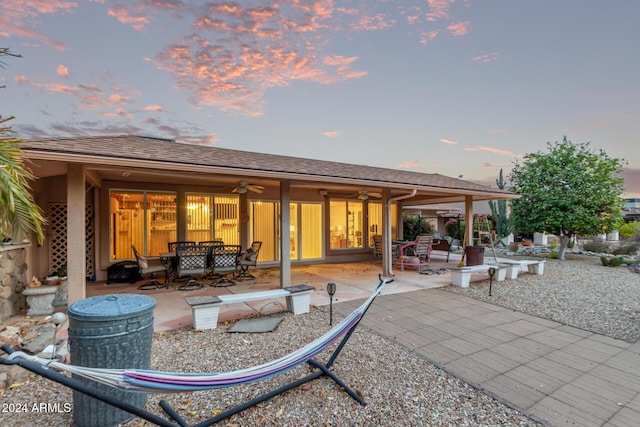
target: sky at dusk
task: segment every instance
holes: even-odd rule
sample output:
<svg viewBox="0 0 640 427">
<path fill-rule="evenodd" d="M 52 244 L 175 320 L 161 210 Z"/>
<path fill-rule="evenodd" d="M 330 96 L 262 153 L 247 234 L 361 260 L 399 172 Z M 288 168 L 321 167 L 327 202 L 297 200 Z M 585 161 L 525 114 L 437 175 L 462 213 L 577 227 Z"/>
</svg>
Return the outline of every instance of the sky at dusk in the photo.
<svg viewBox="0 0 640 427">
<path fill-rule="evenodd" d="M 132 134 L 174 139 L 179 142 L 441 174 L 493 185 L 501 168 L 507 177 L 514 163 L 525 154 L 546 149 L 547 142 L 561 141 L 564 135 L 574 143 L 589 142 L 592 148 L 625 160 L 626 196 L 640 197 L 640 24 L 640 2 L 633 0 L 598 1 L 540 0 L 346 0 L 196 1 L 162 0 L 121 1 L 5 0 L 0 1 L 0 45 L 23 57 L 4 57 L 0 77 L 0 115 L 17 117 L 9 123 L 22 139 Z"/>
</svg>

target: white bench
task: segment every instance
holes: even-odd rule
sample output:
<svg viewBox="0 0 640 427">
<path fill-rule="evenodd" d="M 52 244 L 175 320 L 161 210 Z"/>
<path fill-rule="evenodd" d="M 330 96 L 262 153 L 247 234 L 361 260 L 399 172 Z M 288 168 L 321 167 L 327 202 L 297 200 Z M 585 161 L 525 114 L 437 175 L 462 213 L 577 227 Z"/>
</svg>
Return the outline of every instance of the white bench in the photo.
<svg viewBox="0 0 640 427">
<path fill-rule="evenodd" d="M 231 304 L 285 297 L 287 304 L 287 310 L 297 314 L 309 313 L 311 294 L 314 288 L 308 285 L 298 285 L 281 289 L 215 296 L 200 296 L 186 297 L 185 300 L 192 308 L 193 321 L 194 329 L 216 329 L 220 307 L 223 304 Z"/>
<path fill-rule="evenodd" d="M 516 279 L 521 267 L 527 266 L 528 272 L 532 274 L 541 275 L 543 274 L 545 261 L 540 259 L 538 260 L 528 259 L 530 260 L 507 260 L 501 261 L 501 263 L 507 265 L 506 272 L 506 277 L 509 279 Z"/>
<path fill-rule="evenodd" d="M 496 269 L 495 277 L 497 281 L 501 281 L 505 280 L 506 274 L 506 269 L 501 267 L 500 265 L 492 265 L 482 264 L 484 265 L 466 266 L 454 269 L 451 269 L 452 285 L 463 287 L 464 288 L 469 286 L 471 275 L 472 273 L 483 272 L 488 272 L 491 267 Z"/>
</svg>

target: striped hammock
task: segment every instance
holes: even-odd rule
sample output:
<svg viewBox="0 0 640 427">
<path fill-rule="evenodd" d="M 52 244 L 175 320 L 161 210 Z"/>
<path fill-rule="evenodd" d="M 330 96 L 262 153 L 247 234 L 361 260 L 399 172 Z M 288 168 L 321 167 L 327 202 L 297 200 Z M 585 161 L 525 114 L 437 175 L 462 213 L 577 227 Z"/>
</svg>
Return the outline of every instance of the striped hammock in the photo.
<svg viewBox="0 0 640 427">
<path fill-rule="evenodd" d="M 157 393 L 192 391 L 229 387 L 263 380 L 280 374 L 308 361 L 347 334 L 356 326 L 372 302 L 389 281 L 383 280 L 363 304 L 326 333 L 299 349 L 278 359 L 252 367 L 225 372 L 213 373 L 191 373 L 169 372 L 135 369 L 113 369 L 95 368 L 70 365 L 16 351 L 9 355 L 9 359 L 20 358 L 32 361 L 54 369 L 64 371 L 116 388 L 134 391 Z"/>
</svg>

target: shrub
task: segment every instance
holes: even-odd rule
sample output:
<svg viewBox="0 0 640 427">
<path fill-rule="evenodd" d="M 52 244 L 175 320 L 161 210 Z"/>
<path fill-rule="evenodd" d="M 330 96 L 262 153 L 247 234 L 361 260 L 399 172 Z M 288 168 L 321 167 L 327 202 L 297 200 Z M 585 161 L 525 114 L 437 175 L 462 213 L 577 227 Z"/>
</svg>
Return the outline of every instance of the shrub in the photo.
<svg viewBox="0 0 640 427">
<path fill-rule="evenodd" d="M 613 254 L 618 255 L 635 255 L 638 251 L 640 248 L 640 242 L 627 242 L 629 243 L 624 243 L 619 246 L 613 250 Z"/>
<path fill-rule="evenodd" d="M 635 237 L 640 237 L 640 222 L 636 221 L 633 221 L 626 223 L 619 227 L 619 231 L 620 237 L 628 239 Z"/>
<path fill-rule="evenodd" d="M 451 237 L 456 239 L 460 239 L 462 242 L 465 226 L 465 220 L 458 221 L 453 219 L 448 222 L 445 225 L 446 234 Z"/>
<path fill-rule="evenodd" d="M 603 265 L 604 266 L 613 267 L 617 267 L 623 264 L 625 260 L 621 257 L 609 258 L 605 256 L 601 256 L 600 259 Z"/>
<path fill-rule="evenodd" d="M 584 243 L 583 246 L 583 250 L 591 252 L 600 253 L 607 253 L 609 252 L 609 248 L 606 242 L 601 240 L 591 240 L 589 241 Z"/>
<path fill-rule="evenodd" d="M 403 238 L 406 240 L 413 240 L 420 234 L 433 234 L 434 230 L 432 224 L 425 219 L 419 216 L 414 216 L 404 215 L 403 218 Z"/>
</svg>

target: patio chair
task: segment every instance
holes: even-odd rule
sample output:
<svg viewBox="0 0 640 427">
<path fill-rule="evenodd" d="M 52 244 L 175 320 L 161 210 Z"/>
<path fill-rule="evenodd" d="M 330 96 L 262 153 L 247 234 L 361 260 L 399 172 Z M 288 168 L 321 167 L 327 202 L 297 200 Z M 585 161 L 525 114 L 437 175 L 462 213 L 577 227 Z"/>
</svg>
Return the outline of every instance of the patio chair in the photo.
<svg viewBox="0 0 640 427">
<path fill-rule="evenodd" d="M 421 234 L 416 237 L 415 242 L 416 244 L 414 248 L 415 254 L 421 260 L 428 264 L 430 261 L 430 257 L 432 249 L 433 240 L 433 236 L 428 234 Z"/>
<path fill-rule="evenodd" d="M 210 286 L 230 286 L 235 284 L 235 282 L 227 277 L 227 276 L 236 272 L 238 268 L 238 262 L 241 252 L 241 245 L 219 245 L 211 247 L 213 251 L 212 256 L 212 269 L 211 273 L 217 280 Z"/>
<path fill-rule="evenodd" d="M 178 290 L 185 291 L 200 289 L 205 286 L 192 276 L 202 277 L 206 275 L 209 256 L 211 250 L 210 246 L 193 245 L 177 246 L 177 274 L 178 278 L 189 277 L 188 281 L 179 287 Z"/>
<path fill-rule="evenodd" d="M 171 252 L 177 252 L 177 248 L 180 246 L 192 246 L 196 244 L 196 242 L 194 241 L 176 241 L 172 242 L 168 242 L 168 251 Z"/>
<path fill-rule="evenodd" d="M 378 258 L 382 257 L 383 249 L 383 236 L 378 234 L 372 236 L 373 241 L 374 245 L 374 255 L 377 259 Z"/>
<path fill-rule="evenodd" d="M 137 287 L 140 290 L 152 290 L 168 287 L 168 266 L 157 259 L 152 259 L 142 256 L 133 244 L 131 247 L 136 259 L 140 276 L 144 277 L 146 275 L 150 275 L 150 280 Z M 156 278 L 156 274 L 161 272 L 164 273 L 164 282 L 160 283 Z"/>
<path fill-rule="evenodd" d="M 400 254 L 398 261 L 401 267 L 401 271 L 404 271 L 404 267 L 407 266 L 416 267 L 419 273 L 430 264 L 431 245 L 433 238 L 431 235 L 419 235 L 414 241 L 406 243 L 400 246 L 399 250 Z"/>
<path fill-rule="evenodd" d="M 250 267 L 256 267 L 257 263 L 257 260 L 262 243 L 261 241 L 254 241 L 248 249 L 240 255 L 238 262 L 238 266 L 240 270 L 234 277 L 234 279 L 239 280 L 253 280 L 256 278 L 251 274 L 247 272 Z"/>
</svg>

